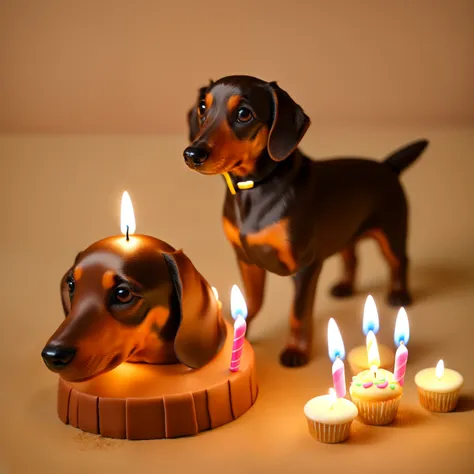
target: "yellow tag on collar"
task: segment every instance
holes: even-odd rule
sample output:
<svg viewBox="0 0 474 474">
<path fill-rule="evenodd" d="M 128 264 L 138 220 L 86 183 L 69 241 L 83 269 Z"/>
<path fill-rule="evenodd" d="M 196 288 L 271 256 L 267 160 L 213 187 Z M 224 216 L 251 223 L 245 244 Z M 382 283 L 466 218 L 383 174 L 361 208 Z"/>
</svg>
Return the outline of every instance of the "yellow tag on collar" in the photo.
<svg viewBox="0 0 474 474">
<path fill-rule="evenodd" d="M 228 173 L 224 171 L 223 175 L 225 179 L 229 189 L 232 195 L 236 195 L 236 191 L 232 181 Z M 253 189 L 254 185 L 254 181 L 248 180 L 250 181 L 245 181 L 237 183 L 237 187 L 241 190 Z"/>
<path fill-rule="evenodd" d="M 251 189 L 254 187 L 254 181 L 253 181 L 249 180 L 251 181 L 246 181 L 237 183 L 237 186 L 240 190 L 244 190 Z"/>
</svg>

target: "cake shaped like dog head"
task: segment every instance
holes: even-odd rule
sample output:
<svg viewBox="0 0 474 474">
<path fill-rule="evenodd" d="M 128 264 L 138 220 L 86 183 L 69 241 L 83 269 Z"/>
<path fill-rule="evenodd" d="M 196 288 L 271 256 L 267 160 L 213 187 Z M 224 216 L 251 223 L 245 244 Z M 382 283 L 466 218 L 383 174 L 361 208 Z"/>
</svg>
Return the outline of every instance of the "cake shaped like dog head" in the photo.
<svg viewBox="0 0 474 474">
<path fill-rule="evenodd" d="M 121 236 L 111 237 L 95 243 L 77 255 L 74 263 L 63 276 L 60 287 L 65 319 L 50 338 L 42 351 L 43 360 L 49 369 L 60 374 L 65 380 L 78 382 L 86 380 L 111 370 L 125 361 L 158 364 L 181 363 L 196 370 L 208 363 L 220 350 L 226 337 L 226 327 L 211 287 L 184 253 L 155 238 L 141 235 L 133 235 L 127 240 Z"/>
</svg>

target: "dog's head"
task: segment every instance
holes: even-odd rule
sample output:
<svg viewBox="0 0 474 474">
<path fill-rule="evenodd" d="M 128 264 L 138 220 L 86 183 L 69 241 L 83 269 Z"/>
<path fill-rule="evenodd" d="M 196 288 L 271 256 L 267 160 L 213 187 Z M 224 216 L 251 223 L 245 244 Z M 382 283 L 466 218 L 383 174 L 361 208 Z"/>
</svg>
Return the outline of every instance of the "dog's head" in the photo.
<svg viewBox="0 0 474 474">
<path fill-rule="evenodd" d="M 238 176 L 253 174 L 258 160 L 263 156 L 278 162 L 287 158 L 297 147 L 310 125 L 310 120 L 301 107 L 275 82 L 266 82 L 250 76 L 228 76 L 199 89 L 197 103 L 188 111 L 189 140 L 191 144 L 184 150 L 184 158 L 189 167 L 204 174 L 220 174 L 228 171 Z"/>
<path fill-rule="evenodd" d="M 139 247 L 132 252 L 125 250 L 119 241 L 124 238 L 113 238 L 94 244 L 77 256 L 74 263 L 61 280 L 60 290 L 65 319 L 48 341 L 41 354 L 48 368 L 70 381 L 83 381 L 108 371 L 125 361 L 157 363 L 182 363 L 193 368 L 199 368 L 211 360 L 219 350 L 225 338 L 225 327 L 211 288 L 186 255 L 181 251 L 176 251 L 164 242 L 142 236 L 137 240 Z"/>
</svg>

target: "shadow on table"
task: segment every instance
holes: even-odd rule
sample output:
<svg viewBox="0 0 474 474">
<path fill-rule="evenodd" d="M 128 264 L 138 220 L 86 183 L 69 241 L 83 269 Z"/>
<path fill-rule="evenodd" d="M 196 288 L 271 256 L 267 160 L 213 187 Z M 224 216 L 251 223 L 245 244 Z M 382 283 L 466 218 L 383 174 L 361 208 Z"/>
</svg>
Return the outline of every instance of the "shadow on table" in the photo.
<svg viewBox="0 0 474 474">
<path fill-rule="evenodd" d="M 432 297 L 449 293 L 454 290 L 470 288 L 474 287 L 474 268 L 455 264 L 450 265 L 445 263 L 432 263 L 434 264 L 414 266 L 410 271 L 409 277 L 414 305 Z M 358 293 L 373 293 L 386 291 L 387 286 L 385 281 L 378 283 L 359 287 Z"/>
<path fill-rule="evenodd" d="M 459 399 L 458 404 L 455 410 L 455 412 L 464 412 L 473 411 L 474 409 L 474 394 L 468 394 L 464 395 L 461 395 Z"/>
<path fill-rule="evenodd" d="M 387 425 L 396 428 L 408 428 L 418 426 L 425 423 L 429 421 L 429 412 L 424 413 L 424 412 L 409 406 L 401 406 L 398 411 L 397 416 L 391 425 Z"/>
</svg>

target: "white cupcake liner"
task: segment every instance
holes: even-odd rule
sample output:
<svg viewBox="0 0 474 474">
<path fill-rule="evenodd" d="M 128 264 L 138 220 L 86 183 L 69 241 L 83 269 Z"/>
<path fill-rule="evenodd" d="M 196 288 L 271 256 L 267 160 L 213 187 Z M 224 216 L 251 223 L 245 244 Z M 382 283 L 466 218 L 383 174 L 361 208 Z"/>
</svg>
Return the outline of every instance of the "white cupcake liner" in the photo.
<svg viewBox="0 0 474 474">
<path fill-rule="evenodd" d="M 446 413 L 454 410 L 459 400 L 460 390 L 444 393 L 439 393 L 425 390 L 419 387 L 418 388 L 419 398 L 421 405 L 429 411 Z"/>
<path fill-rule="evenodd" d="M 340 424 L 328 424 L 317 422 L 308 418 L 307 419 L 308 425 L 310 433 L 314 438 L 323 443 L 333 444 L 342 442 L 348 439 L 350 434 L 350 429 L 352 421 L 346 423 Z"/>
<path fill-rule="evenodd" d="M 400 394 L 398 397 L 388 400 L 383 401 L 369 400 L 367 401 L 353 396 L 352 399 L 353 403 L 357 406 L 359 419 L 364 423 L 370 425 L 386 425 L 392 423 L 395 418 L 396 417 L 401 396 Z"/>
</svg>

